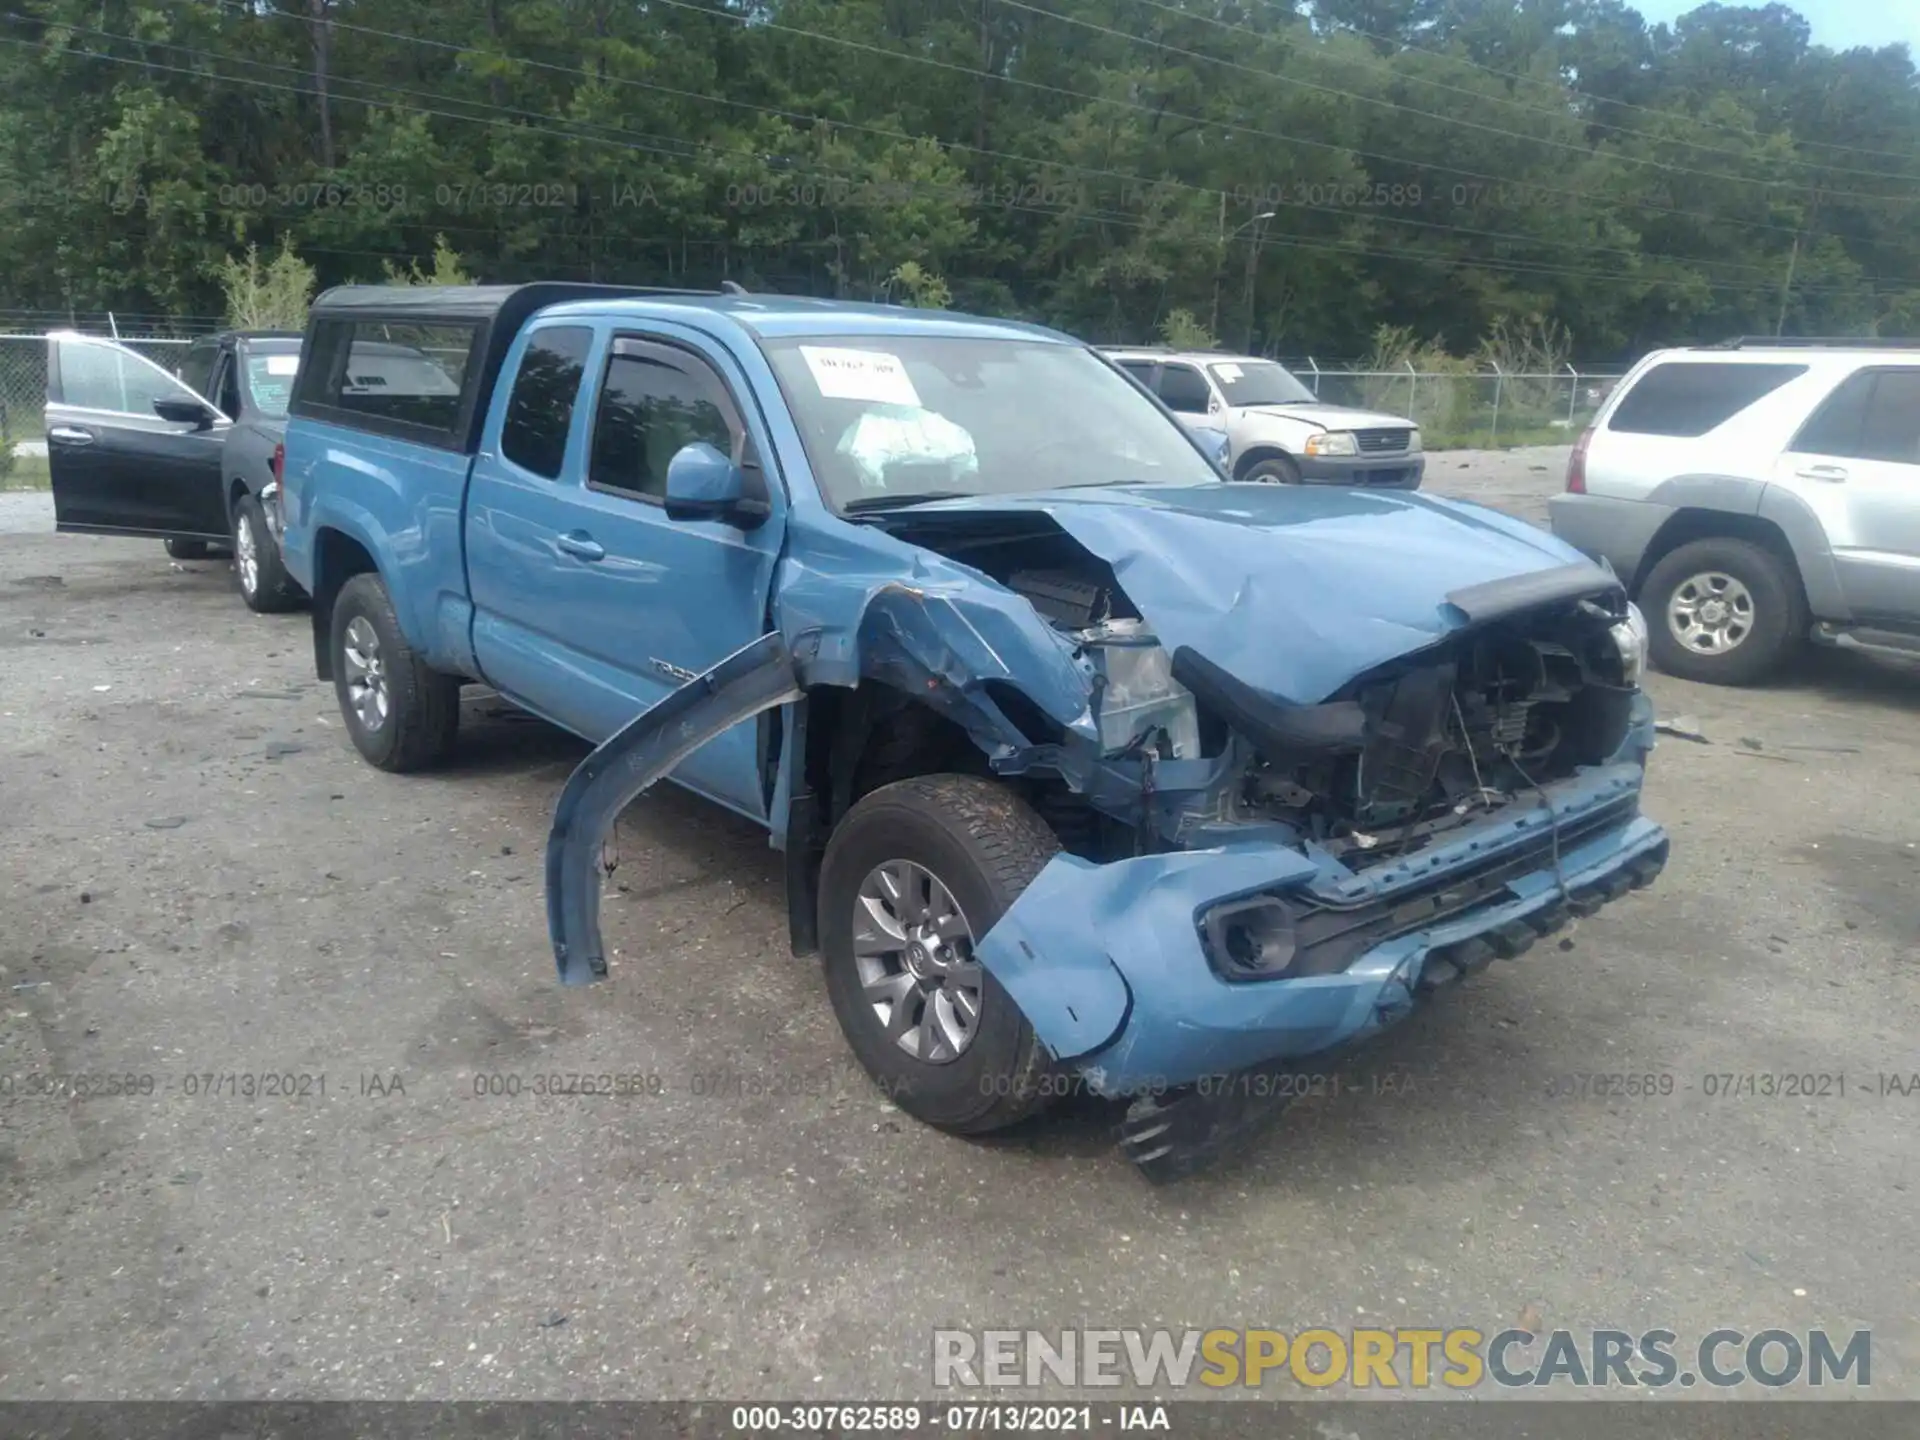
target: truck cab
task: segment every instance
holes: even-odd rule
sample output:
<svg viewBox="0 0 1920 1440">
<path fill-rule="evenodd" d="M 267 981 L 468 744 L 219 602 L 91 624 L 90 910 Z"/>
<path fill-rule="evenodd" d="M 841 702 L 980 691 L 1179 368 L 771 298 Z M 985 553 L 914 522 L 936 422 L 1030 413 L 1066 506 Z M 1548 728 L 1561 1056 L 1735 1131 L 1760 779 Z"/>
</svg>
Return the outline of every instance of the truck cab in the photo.
<svg viewBox="0 0 1920 1440">
<path fill-rule="evenodd" d="M 404 772 L 445 762 L 456 745 L 461 684 L 475 680 L 596 744 L 558 798 L 547 856 L 549 930 L 563 983 L 608 976 L 598 917 L 600 843 L 623 806 L 664 776 L 761 825 L 784 856 L 792 949 L 822 956 L 828 995 L 851 1049 L 905 1110 L 955 1133 L 1004 1127 L 1077 1085 L 1129 1102 L 1121 1144 L 1153 1176 L 1178 1173 L 1231 1141 L 1252 1088 L 1204 1082 L 1285 1065 L 1372 1034 L 1486 964 L 1654 879 L 1668 854 L 1666 833 L 1637 808 L 1653 719 L 1638 685 L 1646 634 L 1612 574 L 1521 521 L 1429 496 L 1231 482 L 1205 444 L 1101 354 L 1058 332 L 980 317 L 802 299 L 543 284 L 515 287 L 348 287 L 315 303 L 285 446 L 284 555 L 312 599 L 316 672 L 335 683 L 348 736 L 375 767 Z M 399 345 L 431 363 L 376 372 L 380 348 Z"/>
</svg>

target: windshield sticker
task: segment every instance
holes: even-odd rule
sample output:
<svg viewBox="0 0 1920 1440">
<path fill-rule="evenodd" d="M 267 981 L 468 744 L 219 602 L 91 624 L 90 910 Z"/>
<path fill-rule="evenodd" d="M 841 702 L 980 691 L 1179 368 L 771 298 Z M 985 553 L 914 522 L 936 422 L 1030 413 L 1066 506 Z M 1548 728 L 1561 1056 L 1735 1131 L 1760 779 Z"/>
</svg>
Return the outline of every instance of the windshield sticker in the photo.
<svg viewBox="0 0 1920 1440">
<path fill-rule="evenodd" d="M 899 357 L 889 353 L 845 348 L 801 346 L 801 352 L 823 397 L 918 408 L 921 400 Z"/>
<path fill-rule="evenodd" d="M 937 413 L 914 407 L 889 405 L 862 415 L 843 435 L 836 449 L 858 467 L 863 489 L 884 490 L 897 479 L 903 492 L 940 488 L 979 470 L 974 442 L 968 431 Z M 927 466 L 944 467 L 947 473 L 931 484 L 923 471 Z"/>
<path fill-rule="evenodd" d="M 1240 365 L 1229 363 L 1221 363 L 1214 367 L 1215 374 L 1222 382 L 1229 383 L 1239 380 L 1244 373 Z"/>
<path fill-rule="evenodd" d="M 266 373 L 273 376 L 292 376 L 297 374 L 300 357 L 295 355 L 270 355 L 265 357 Z"/>
</svg>

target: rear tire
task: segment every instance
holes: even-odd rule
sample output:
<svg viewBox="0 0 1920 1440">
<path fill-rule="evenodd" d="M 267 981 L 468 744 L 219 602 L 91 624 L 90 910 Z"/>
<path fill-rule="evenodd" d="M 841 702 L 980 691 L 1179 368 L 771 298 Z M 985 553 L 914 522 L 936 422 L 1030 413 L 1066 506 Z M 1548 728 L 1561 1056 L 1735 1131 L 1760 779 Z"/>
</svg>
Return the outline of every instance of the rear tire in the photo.
<svg viewBox="0 0 1920 1440">
<path fill-rule="evenodd" d="M 166 553 L 175 560 L 203 560 L 208 558 L 209 546 L 207 541 L 178 539 L 168 539 L 164 541 Z"/>
<path fill-rule="evenodd" d="M 1757 684 L 1775 672 L 1800 646 L 1811 623 L 1799 580 L 1790 563 L 1762 545 L 1729 537 L 1713 537 L 1682 545 L 1658 561 L 1640 590 L 1641 604 L 1649 625 L 1651 660 L 1664 673 L 1703 683 L 1734 686 Z"/>
<path fill-rule="evenodd" d="M 248 607 L 258 613 L 283 613 L 296 607 L 304 594 L 288 574 L 259 500 L 250 493 L 242 496 L 235 510 L 234 572 L 241 595 Z"/>
<path fill-rule="evenodd" d="M 1291 457 L 1282 455 L 1263 459 L 1248 467 L 1239 478 L 1245 481 L 1255 481 L 1268 483 L 1299 484 L 1302 478 L 1299 466 Z"/>
<path fill-rule="evenodd" d="M 385 587 L 377 573 L 362 573 L 349 578 L 335 599 L 331 618 L 330 647 L 336 692 L 349 735 L 364 758 L 380 769 L 398 773 L 425 769 L 443 760 L 453 748 L 459 720 L 460 679 L 432 669 L 415 653 L 402 632 Z"/>
<path fill-rule="evenodd" d="M 819 889 L 824 972 L 829 997 L 847 1041 L 867 1071 L 901 1108 L 926 1123 L 961 1135 L 1002 1129 L 1039 1111 L 1050 1101 L 1051 1060 L 1013 1000 L 973 957 L 973 943 L 988 932 L 1061 846 L 1042 819 L 1002 784 L 974 777 L 942 773 L 902 780 L 866 795 L 838 824 L 825 851 Z M 889 892 L 883 873 L 908 880 L 898 904 L 862 902 L 863 887 L 882 897 Z M 929 941 L 910 957 L 915 931 Z M 968 1016 L 968 995 L 979 1010 Z"/>
</svg>

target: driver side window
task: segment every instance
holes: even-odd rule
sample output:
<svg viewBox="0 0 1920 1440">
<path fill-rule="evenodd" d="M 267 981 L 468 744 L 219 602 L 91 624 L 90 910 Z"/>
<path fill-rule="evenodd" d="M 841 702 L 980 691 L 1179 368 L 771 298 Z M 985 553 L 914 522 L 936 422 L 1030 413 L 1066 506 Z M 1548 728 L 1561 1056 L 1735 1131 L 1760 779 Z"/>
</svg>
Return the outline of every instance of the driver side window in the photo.
<svg viewBox="0 0 1920 1440">
<path fill-rule="evenodd" d="M 687 444 L 704 441 L 729 456 L 738 454 L 724 389 L 700 361 L 648 346 L 645 353 L 616 353 L 610 356 L 595 415 L 588 479 L 593 486 L 660 502 L 666 495 L 666 470 L 674 454 Z"/>
<path fill-rule="evenodd" d="M 1207 414 L 1212 392 L 1207 382 L 1197 369 L 1189 365 L 1170 363 L 1163 366 L 1159 386 L 1159 394 L 1170 409 L 1180 413 Z"/>
<path fill-rule="evenodd" d="M 74 407 L 157 420 L 154 401 L 166 399 L 205 400 L 155 363 L 112 342 L 77 336 L 62 336 L 52 339 L 61 403 Z"/>
</svg>

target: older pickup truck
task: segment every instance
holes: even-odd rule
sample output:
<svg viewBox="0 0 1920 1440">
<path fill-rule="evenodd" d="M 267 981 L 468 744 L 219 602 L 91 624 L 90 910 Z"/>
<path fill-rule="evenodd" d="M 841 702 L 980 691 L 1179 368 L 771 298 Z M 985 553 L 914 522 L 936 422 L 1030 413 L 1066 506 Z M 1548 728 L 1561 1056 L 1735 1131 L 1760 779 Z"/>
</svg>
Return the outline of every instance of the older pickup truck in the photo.
<svg viewBox="0 0 1920 1440">
<path fill-rule="evenodd" d="M 1490 511 L 1425 495 L 1235 483 L 1159 401 L 1090 347 L 1042 328 L 959 315 L 789 298 L 541 284 L 512 288 L 335 289 L 315 305 L 291 407 L 282 490 L 285 563 L 312 597 L 315 658 L 364 757 L 396 772 L 439 762 L 455 743 L 462 681 L 477 681 L 597 744 L 559 796 L 547 856 L 549 930 L 563 983 L 607 976 L 599 925 L 600 844 L 621 809 L 663 775 L 764 826 L 785 857 L 792 949 L 823 954 L 827 990 L 849 1045 L 911 1114 L 958 1133 L 1007 1126 L 1071 1087 L 1127 1101 L 1120 1143 L 1151 1176 L 1178 1174 L 1243 1134 L 1259 1077 L 1385 1028 L 1420 1001 L 1656 876 L 1669 839 L 1638 807 L 1653 725 L 1639 682 L 1647 634 L 1614 576 L 1537 529 Z M 397 343 L 427 354 L 450 384 L 363 368 L 362 354 Z"/>
</svg>

